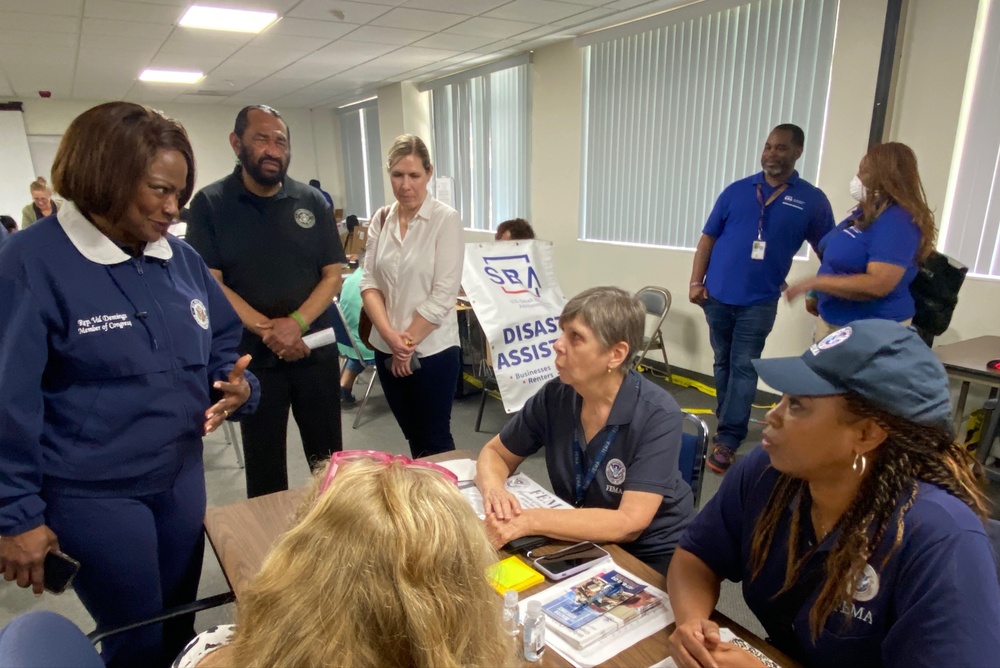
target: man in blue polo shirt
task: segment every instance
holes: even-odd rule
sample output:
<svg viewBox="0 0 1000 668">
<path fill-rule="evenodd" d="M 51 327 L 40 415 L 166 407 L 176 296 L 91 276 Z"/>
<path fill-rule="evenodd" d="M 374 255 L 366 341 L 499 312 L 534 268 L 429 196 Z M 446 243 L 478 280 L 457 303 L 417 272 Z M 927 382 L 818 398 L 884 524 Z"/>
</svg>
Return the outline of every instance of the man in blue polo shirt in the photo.
<svg viewBox="0 0 1000 668">
<path fill-rule="evenodd" d="M 695 253 L 689 288 L 689 300 L 705 309 L 713 351 L 718 424 L 707 466 L 717 473 L 724 473 L 733 462 L 737 448 L 747 436 L 750 413 L 757 386 L 757 376 L 751 360 L 759 358 L 775 320 L 778 300 L 795 254 L 806 240 L 814 248 L 835 223 L 830 203 L 822 191 L 799 177 L 794 165 L 803 152 L 804 132 L 793 123 L 776 126 L 767 138 L 761 157 L 762 171 L 729 185 L 720 195 L 706 223 Z"/>
</svg>

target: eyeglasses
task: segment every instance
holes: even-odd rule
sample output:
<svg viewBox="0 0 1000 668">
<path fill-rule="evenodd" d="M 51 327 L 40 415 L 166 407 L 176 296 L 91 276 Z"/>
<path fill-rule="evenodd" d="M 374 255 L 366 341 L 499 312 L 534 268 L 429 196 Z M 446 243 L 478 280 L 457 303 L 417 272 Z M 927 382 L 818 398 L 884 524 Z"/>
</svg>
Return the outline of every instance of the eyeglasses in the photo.
<svg viewBox="0 0 1000 668">
<path fill-rule="evenodd" d="M 397 462 L 407 467 L 425 469 L 437 472 L 457 486 L 458 478 L 452 471 L 431 462 L 414 460 L 402 455 L 394 455 L 386 452 L 367 450 L 350 450 L 332 453 L 325 476 L 319 490 L 319 495 L 323 494 L 328 488 L 339 470 L 341 463 L 365 460 L 377 462 L 386 465 Z"/>
</svg>

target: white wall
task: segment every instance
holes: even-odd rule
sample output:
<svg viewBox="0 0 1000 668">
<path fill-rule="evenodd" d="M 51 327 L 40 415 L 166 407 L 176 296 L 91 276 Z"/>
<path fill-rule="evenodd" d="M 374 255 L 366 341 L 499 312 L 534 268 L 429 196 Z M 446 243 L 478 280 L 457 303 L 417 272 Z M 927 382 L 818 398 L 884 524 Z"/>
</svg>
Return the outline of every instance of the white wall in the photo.
<svg viewBox="0 0 1000 668">
<path fill-rule="evenodd" d="M 292 159 L 288 174 L 304 183 L 313 178 L 320 178 L 326 190 L 342 202 L 343 184 L 340 150 L 339 129 L 331 111 L 290 109 L 281 111 L 292 135 Z M 187 131 L 194 149 L 197 173 L 196 190 L 230 173 L 235 165 L 235 157 L 227 141 L 240 107 L 210 106 L 183 104 L 158 105 L 163 112 L 179 121 Z M 27 134 L 61 135 L 76 116 L 100 101 L 50 100 L 24 101 L 24 120 Z"/>
</svg>

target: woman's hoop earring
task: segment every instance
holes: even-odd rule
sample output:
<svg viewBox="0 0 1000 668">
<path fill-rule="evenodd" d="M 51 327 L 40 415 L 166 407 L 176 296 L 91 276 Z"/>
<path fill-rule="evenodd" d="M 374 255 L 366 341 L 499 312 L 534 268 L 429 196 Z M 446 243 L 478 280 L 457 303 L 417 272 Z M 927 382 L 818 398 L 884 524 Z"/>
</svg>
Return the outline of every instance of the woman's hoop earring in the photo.
<svg viewBox="0 0 1000 668">
<path fill-rule="evenodd" d="M 866 457 L 862 454 L 856 453 L 852 466 L 852 469 L 857 472 L 859 476 L 863 476 L 865 472 L 866 468 Z M 860 470 L 858 473 L 859 465 L 859 458 L 860 460 Z"/>
</svg>

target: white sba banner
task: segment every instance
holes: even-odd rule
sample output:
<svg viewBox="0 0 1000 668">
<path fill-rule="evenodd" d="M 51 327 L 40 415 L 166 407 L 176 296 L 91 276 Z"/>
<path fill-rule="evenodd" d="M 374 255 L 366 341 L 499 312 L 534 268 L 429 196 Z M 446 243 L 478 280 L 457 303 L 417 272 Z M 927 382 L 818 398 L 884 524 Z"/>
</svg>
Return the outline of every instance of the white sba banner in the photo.
<svg viewBox="0 0 1000 668">
<path fill-rule="evenodd" d="M 548 380 L 556 376 L 554 344 L 559 335 L 558 319 L 566 301 L 556 278 L 551 242 L 537 240 L 466 243 L 462 284 L 489 343 L 495 373 L 505 409 L 509 413 L 516 412 Z"/>
</svg>

